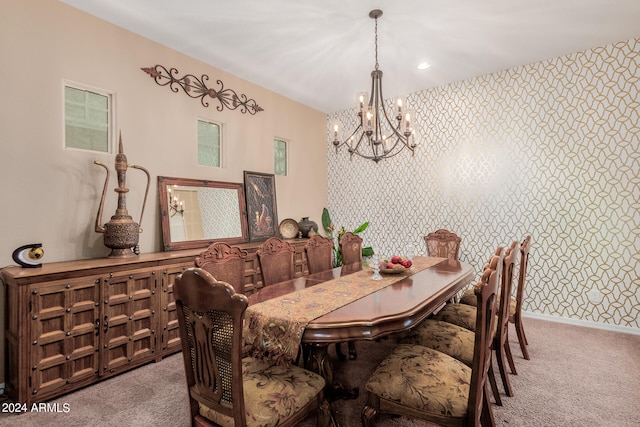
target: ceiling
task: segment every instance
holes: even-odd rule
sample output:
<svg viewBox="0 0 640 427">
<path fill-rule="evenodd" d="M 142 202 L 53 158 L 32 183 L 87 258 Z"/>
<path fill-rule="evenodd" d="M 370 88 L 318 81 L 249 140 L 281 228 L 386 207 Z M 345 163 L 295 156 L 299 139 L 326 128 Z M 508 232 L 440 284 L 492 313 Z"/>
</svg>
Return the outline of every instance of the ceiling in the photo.
<svg viewBox="0 0 640 427">
<path fill-rule="evenodd" d="M 384 11 L 378 20 L 378 67 L 384 72 L 383 85 L 385 99 L 451 83 L 640 36 L 640 0 L 233 0 L 59 0 L 62 2 L 268 89 L 326 113 L 354 107 L 357 92 L 370 91 L 370 73 L 374 68 L 374 20 L 368 17 L 369 11 L 376 8 Z M 420 71 L 415 67 L 424 60 L 430 63 L 430 69 Z"/>
</svg>

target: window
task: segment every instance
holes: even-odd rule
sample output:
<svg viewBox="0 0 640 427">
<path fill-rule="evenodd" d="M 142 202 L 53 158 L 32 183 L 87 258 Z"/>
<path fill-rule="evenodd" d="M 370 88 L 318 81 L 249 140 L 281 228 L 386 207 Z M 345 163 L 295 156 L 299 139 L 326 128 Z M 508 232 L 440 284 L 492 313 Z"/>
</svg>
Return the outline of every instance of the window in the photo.
<svg viewBox="0 0 640 427">
<path fill-rule="evenodd" d="M 220 125 L 216 123 L 200 120 L 198 120 L 198 164 L 206 166 L 221 167 L 221 144 Z"/>
<path fill-rule="evenodd" d="M 112 94 L 65 84 L 64 89 L 65 113 L 65 147 L 105 152 L 110 152 L 112 113 Z"/>
<path fill-rule="evenodd" d="M 283 140 L 278 139 L 274 139 L 274 171 L 275 175 L 287 176 L 287 142 Z"/>
</svg>

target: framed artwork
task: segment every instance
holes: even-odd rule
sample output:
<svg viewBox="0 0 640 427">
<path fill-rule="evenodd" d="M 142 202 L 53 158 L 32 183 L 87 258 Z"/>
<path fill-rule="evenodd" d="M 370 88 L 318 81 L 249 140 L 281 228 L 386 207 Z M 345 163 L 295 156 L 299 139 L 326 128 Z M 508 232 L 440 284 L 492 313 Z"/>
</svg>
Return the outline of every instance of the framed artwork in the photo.
<svg viewBox="0 0 640 427">
<path fill-rule="evenodd" d="M 246 197 L 248 222 L 249 236 L 249 241 L 257 241 L 266 240 L 267 238 L 277 236 L 277 229 L 278 225 L 275 186 L 275 175 L 255 172 L 244 171 L 245 199 Z"/>
</svg>

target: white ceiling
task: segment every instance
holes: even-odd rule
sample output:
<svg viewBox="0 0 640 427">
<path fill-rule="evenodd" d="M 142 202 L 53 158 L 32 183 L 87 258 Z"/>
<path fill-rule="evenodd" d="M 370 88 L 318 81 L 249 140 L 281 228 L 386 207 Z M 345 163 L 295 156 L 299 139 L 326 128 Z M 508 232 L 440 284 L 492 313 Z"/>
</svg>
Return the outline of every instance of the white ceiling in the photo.
<svg viewBox="0 0 640 427">
<path fill-rule="evenodd" d="M 576 52 L 640 36 L 640 0 L 179 0 L 59 0 L 67 4 L 275 92 L 327 113 L 353 107 L 357 92 L 370 91 L 370 73 L 374 66 L 374 20 L 368 17 L 369 10 L 379 8 L 385 13 L 378 20 L 378 60 L 380 69 L 384 72 L 383 85 L 385 99 Z M 432 67 L 425 71 L 416 70 L 420 61 L 428 61 Z M 195 70 L 178 70 L 185 73 Z"/>
</svg>

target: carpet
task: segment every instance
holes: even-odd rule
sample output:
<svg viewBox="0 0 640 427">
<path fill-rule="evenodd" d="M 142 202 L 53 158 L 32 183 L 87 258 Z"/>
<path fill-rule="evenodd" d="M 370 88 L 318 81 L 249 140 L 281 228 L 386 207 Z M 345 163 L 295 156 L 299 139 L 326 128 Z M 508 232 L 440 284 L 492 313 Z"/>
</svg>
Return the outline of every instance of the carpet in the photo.
<svg viewBox="0 0 640 427">
<path fill-rule="evenodd" d="M 640 425 L 640 336 L 607 331 L 525 317 L 525 329 L 530 342 L 529 349 L 531 360 L 523 360 L 513 329 L 510 330 L 510 340 L 518 374 L 510 377 L 514 392 L 513 398 L 502 395 L 503 407 L 493 406 L 496 425 L 507 427 L 586 427 L 628 427 Z M 72 427 L 97 426 L 101 427 L 150 426 L 188 427 L 190 423 L 182 355 L 177 354 L 98 383 L 50 402 L 68 406 L 68 413 L 32 412 L 19 415 L 0 414 L 0 426 L 38 427 L 44 425 L 51 427 Z M 357 343 L 358 360 L 340 362 L 335 359 L 335 378 L 349 386 L 362 386 L 375 367 L 395 345 L 392 339 Z M 360 415 L 366 396 L 362 391 L 358 399 L 335 401 L 332 406 L 335 416 L 342 427 L 356 427 L 360 425 Z M 423 427 L 432 425 L 423 421 L 385 415 L 381 415 L 376 425 L 380 427 Z M 308 417 L 299 427 L 311 427 L 315 425 L 315 417 Z M 334 346 L 330 346 L 330 354 L 335 358 Z"/>
</svg>

